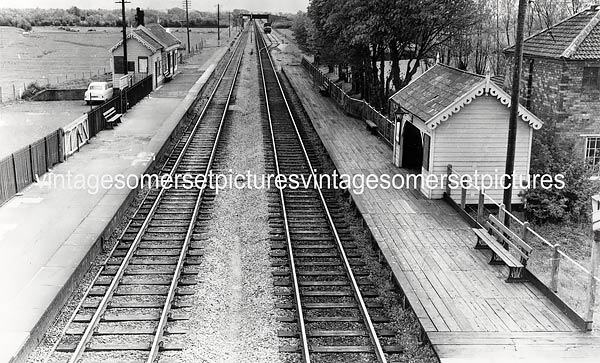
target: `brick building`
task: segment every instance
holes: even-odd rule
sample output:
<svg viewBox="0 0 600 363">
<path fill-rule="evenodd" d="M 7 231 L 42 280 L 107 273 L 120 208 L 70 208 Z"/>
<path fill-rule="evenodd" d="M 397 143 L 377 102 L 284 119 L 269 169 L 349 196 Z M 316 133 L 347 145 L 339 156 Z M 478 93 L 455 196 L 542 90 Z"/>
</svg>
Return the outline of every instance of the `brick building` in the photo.
<svg viewBox="0 0 600 363">
<path fill-rule="evenodd" d="M 552 129 L 562 137 L 568 137 L 573 139 L 582 159 L 586 158 L 595 165 L 600 163 L 600 6 L 595 5 L 525 39 L 524 43 L 521 103 L 545 122 L 546 126 Z M 510 59 L 514 53 L 514 47 L 505 49 L 505 55 Z M 505 83 L 505 90 L 511 85 Z M 510 68 L 513 62 L 509 62 Z"/>
</svg>

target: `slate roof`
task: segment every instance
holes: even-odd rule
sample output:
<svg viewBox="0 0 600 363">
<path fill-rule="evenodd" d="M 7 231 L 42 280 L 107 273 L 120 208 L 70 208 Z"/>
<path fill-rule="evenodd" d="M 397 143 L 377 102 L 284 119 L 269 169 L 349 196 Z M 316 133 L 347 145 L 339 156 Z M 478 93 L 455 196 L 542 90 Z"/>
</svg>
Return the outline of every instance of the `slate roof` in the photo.
<svg viewBox="0 0 600 363">
<path fill-rule="evenodd" d="M 138 36 L 145 41 L 151 46 L 157 50 L 162 49 L 164 49 L 163 48 L 162 44 L 161 44 L 153 38 L 140 29 L 135 29 L 133 32 Z"/>
<path fill-rule="evenodd" d="M 166 31 L 163 27 L 155 23 L 147 26 L 139 26 L 128 34 L 127 38 L 135 38 L 143 43 L 147 47 L 153 52 L 163 49 L 169 48 L 175 45 L 179 45 L 182 43 L 175 37 Z M 110 49 L 110 53 L 122 45 L 122 38 Z"/>
<path fill-rule="evenodd" d="M 523 51 L 525 55 L 536 57 L 557 58 L 561 59 L 582 60 L 600 60 L 600 6 L 596 5 L 592 6 L 548 28 L 525 39 Z M 505 49 L 506 53 L 514 53 L 514 46 Z"/>
<path fill-rule="evenodd" d="M 162 26 L 156 23 L 147 24 L 146 28 L 154 35 L 155 39 L 159 42 L 166 48 L 176 45 L 180 45 L 181 41 L 171 34 L 166 31 Z"/>
<path fill-rule="evenodd" d="M 392 100 L 397 103 L 403 108 L 426 122 L 441 112 L 454 103 L 459 98 L 472 90 L 483 81 L 485 77 L 456 69 L 442 64 L 436 64 L 391 97 Z"/>
</svg>

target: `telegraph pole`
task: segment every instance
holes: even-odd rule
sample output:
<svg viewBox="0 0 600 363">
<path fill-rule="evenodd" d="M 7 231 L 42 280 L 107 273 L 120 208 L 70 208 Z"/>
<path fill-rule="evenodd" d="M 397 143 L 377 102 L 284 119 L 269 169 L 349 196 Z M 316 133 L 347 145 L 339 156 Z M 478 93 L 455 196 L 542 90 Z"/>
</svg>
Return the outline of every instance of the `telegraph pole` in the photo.
<svg viewBox="0 0 600 363">
<path fill-rule="evenodd" d="M 191 4 L 191 0 L 184 0 L 184 4 L 186 12 L 186 21 L 187 41 L 187 49 L 188 55 L 190 52 L 190 38 L 189 31 L 190 33 L 189 24 L 189 8 Z"/>
<path fill-rule="evenodd" d="M 527 8 L 528 0 L 519 0 L 517 27 L 517 31 L 515 43 L 514 62 L 512 81 L 512 86 L 511 105 L 509 121 L 508 140 L 506 161 L 504 181 L 504 188 L 503 203 L 508 211 L 511 211 L 513 184 L 514 162 L 515 156 L 518 110 L 520 105 L 519 101 L 520 95 L 520 85 L 523 51 L 524 26 Z M 506 220 L 511 219 L 507 214 Z"/>
<path fill-rule="evenodd" d="M 217 4 L 217 28 L 218 40 L 220 46 L 220 6 L 221 5 Z"/>
<path fill-rule="evenodd" d="M 228 33 L 229 31 L 228 36 L 230 39 L 231 35 L 231 13 L 229 10 L 228 15 Z"/>
<path fill-rule="evenodd" d="M 126 30 L 127 26 L 126 23 L 125 4 L 131 2 L 123 0 L 121 0 L 116 2 L 121 4 L 122 16 L 122 27 L 123 49 L 123 58 L 124 74 L 126 75 L 128 74 L 127 47 L 127 35 Z"/>
</svg>

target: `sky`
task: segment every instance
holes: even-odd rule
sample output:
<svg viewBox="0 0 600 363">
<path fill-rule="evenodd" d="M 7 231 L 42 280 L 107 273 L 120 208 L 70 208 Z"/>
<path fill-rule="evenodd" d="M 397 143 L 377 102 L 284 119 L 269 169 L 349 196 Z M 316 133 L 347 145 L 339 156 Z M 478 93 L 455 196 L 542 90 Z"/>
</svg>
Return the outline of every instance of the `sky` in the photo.
<svg viewBox="0 0 600 363">
<path fill-rule="evenodd" d="M 218 2 L 224 11 L 232 10 L 237 8 L 252 11 L 263 11 L 274 12 L 295 13 L 300 10 L 305 11 L 308 4 L 309 0 L 191 0 L 192 9 L 204 11 L 216 11 L 216 6 Z M 0 7 L 5 8 L 68 8 L 72 6 L 76 6 L 83 9 L 91 9 L 101 8 L 108 9 L 121 7 L 113 0 L 0 0 Z M 135 8 L 135 7 L 158 9 L 166 9 L 174 7 L 182 7 L 183 0 L 127 0 L 131 2 L 125 6 Z"/>
</svg>

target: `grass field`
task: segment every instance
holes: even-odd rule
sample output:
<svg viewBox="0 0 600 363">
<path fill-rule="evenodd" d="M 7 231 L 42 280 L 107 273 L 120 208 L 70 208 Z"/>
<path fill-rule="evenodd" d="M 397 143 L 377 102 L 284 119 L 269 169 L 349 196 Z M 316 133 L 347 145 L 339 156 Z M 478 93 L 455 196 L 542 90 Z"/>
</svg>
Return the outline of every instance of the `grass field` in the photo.
<svg viewBox="0 0 600 363">
<path fill-rule="evenodd" d="M 55 84 L 74 79 L 86 79 L 93 75 L 105 72 L 110 72 L 110 56 L 109 49 L 122 37 L 120 28 L 74 28 L 79 32 L 71 32 L 52 27 L 36 27 L 26 36 L 21 29 L 6 27 L 0 27 L 0 87 L 2 87 L 2 102 L 13 98 L 13 84 L 17 94 L 23 87 L 32 82 L 37 82 L 42 85 L 48 84 Z M 190 36 L 190 42 L 192 47 L 202 42 L 208 47 L 217 45 L 217 36 L 216 29 L 192 29 Z M 178 29 L 173 29 L 173 34 L 186 45 L 185 31 Z M 221 29 L 221 43 L 227 41 L 228 29 Z"/>
</svg>

